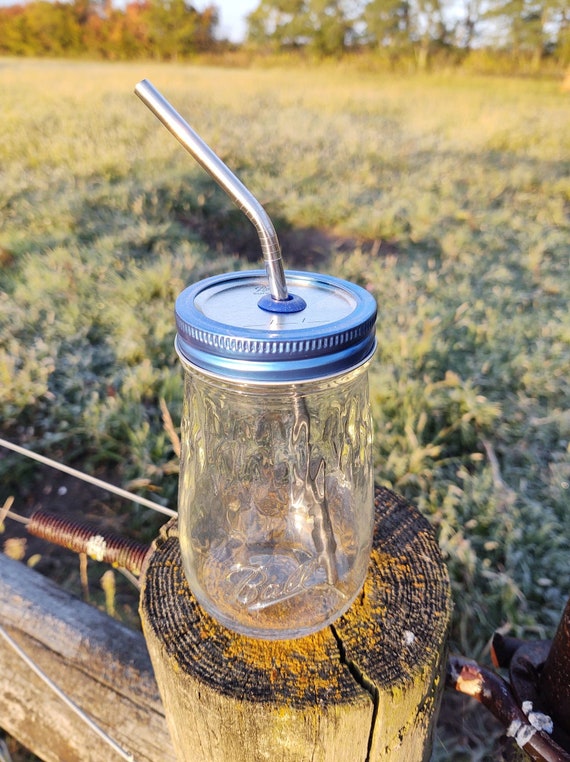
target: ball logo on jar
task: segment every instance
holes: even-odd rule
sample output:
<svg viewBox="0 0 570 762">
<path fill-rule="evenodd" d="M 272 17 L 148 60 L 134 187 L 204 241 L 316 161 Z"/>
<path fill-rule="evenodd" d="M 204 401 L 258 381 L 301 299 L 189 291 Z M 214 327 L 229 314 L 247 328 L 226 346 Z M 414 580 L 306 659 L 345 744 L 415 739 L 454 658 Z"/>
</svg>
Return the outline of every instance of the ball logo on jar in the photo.
<svg viewBox="0 0 570 762">
<path fill-rule="evenodd" d="M 251 557 L 249 565 L 237 564 L 231 567 L 226 579 L 234 589 L 234 599 L 251 611 L 260 610 L 298 595 L 315 586 L 326 582 L 326 576 L 319 557 L 315 557 L 297 566 L 284 578 L 284 568 L 277 573 L 265 566 L 263 561 Z M 287 558 L 288 566 L 291 567 L 291 559 Z"/>
</svg>

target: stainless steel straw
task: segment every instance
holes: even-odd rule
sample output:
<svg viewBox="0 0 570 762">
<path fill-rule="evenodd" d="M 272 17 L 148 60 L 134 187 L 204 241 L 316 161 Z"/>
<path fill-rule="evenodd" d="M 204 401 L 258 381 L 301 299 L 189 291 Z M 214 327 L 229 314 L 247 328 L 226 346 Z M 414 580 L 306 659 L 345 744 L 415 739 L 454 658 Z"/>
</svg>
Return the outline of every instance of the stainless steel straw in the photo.
<svg viewBox="0 0 570 762">
<path fill-rule="evenodd" d="M 252 194 L 149 81 L 145 79 L 136 85 L 135 93 L 189 152 L 194 158 L 212 177 L 246 215 L 254 225 L 258 233 L 260 241 L 272 298 L 277 301 L 287 301 L 288 295 L 279 242 L 272 222 L 265 210 Z"/>
</svg>

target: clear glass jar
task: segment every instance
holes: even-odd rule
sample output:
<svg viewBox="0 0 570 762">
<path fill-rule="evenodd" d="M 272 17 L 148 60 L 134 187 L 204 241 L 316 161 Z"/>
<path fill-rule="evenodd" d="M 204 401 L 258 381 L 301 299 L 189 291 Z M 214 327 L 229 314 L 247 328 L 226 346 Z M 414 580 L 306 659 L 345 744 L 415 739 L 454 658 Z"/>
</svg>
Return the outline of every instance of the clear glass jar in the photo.
<svg viewBox="0 0 570 762">
<path fill-rule="evenodd" d="M 221 623 L 250 636 L 266 638 L 291 638 L 304 635 L 327 625 L 347 610 L 363 583 L 367 571 L 372 537 L 373 509 L 371 444 L 372 438 L 366 366 L 331 379 L 290 386 L 253 386 L 210 377 L 187 365 L 182 437 L 179 511 L 182 558 L 191 589 L 202 606 Z"/>
<path fill-rule="evenodd" d="M 302 308 L 296 316 L 262 315 L 268 330 L 235 313 L 230 324 L 211 319 L 212 311 L 218 317 L 220 292 L 234 304 L 237 284 L 222 277 L 194 286 L 177 307 L 177 349 L 186 375 L 179 490 L 179 528 L 183 565 L 192 592 L 205 610 L 227 627 L 253 637 L 273 639 L 301 637 L 327 625 L 347 610 L 362 586 L 368 566 L 373 525 L 372 427 L 369 404 L 367 369 L 374 349 L 375 304 L 361 295 L 367 307 L 343 294 L 339 308 L 339 280 L 327 278 L 332 291 L 313 310 Z M 296 281 L 304 299 L 317 298 L 312 277 Z M 256 292 L 257 276 L 249 279 L 246 291 Z M 343 285 L 351 295 L 359 287 Z M 241 304 L 244 289 L 237 288 Z M 322 314 L 325 305 L 333 314 Z M 305 329 L 300 313 L 309 323 Z"/>
</svg>

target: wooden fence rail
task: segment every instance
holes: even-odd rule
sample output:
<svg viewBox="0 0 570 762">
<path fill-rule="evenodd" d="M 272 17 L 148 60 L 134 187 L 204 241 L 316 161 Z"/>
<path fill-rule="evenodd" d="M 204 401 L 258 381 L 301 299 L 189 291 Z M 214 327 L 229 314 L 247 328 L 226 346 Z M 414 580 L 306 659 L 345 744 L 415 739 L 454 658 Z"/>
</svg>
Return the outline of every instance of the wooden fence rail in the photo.
<svg viewBox="0 0 570 762">
<path fill-rule="evenodd" d="M 33 570 L 0 554 L 0 624 L 45 673 L 110 736 L 138 762 L 174 762 L 174 755 L 156 682 L 143 635 L 131 630 L 92 606 L 85 604 Z M 113 762 L 119 756 L 101 739 L 37 677 L 4 640 L 0 639 L 0 726 L 46 762 Z"/>
</svg>

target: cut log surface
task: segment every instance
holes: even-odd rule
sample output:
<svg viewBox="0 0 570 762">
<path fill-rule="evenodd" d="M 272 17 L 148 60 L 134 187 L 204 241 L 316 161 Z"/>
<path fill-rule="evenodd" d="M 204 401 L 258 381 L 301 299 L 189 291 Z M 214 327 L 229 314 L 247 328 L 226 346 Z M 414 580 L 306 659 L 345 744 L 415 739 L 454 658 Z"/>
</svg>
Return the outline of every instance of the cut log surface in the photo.
<svg viewBox="0 0 570 762">
<path fill-rule="evenodd" d="M 451 608 L 449 580 L 430 524 L 407 502 L 387 489 L 376 489 L 376 528 L 369 572 L 362 591 L 348 612 L 327 628 L 309 637 L 286 641 L 266 641 L 247 638 L 220 626 L 199 606 L 189 590 L 181 564 L 176 521 L 168 523 L 147 565 L 141 598 L 143 628 L 163 699 L 177 758 L 191 762 L 303 762 L 371 762 L 378 760 L 413 762 L 430 759 L 432 733 L 441 695 Z"/>
<path fill-rule="evenodd" d="M 0 554 L 0 623 L 18 645 L 69 698 L 84 711 L 137 762 L 172 762 L 175 758 L 143 634 L 131 630 L 94 607 L 82 602 L 33 570 Z M 113 762 L 122 758 L 63 703 L 61 699 L 42 682 L 10 646 L 0 637 L 0 726 L 46 762 Z"/>
</svg>

